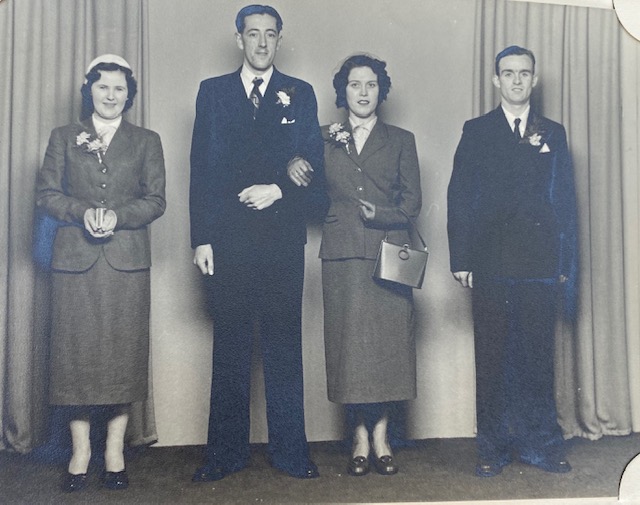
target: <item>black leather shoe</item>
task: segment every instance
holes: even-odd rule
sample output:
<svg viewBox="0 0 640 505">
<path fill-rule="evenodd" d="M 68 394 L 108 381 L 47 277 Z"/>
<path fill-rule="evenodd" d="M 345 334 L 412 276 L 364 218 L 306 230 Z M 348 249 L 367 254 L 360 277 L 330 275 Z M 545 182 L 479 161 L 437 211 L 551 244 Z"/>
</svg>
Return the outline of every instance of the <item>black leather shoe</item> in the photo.
<svg viewBox="0 0 640 505">
<path fill-rule="evenodd" d="M 503 468 L 509 463 L 496 462 L 484 460 L 480 460 L 476 466 L 475 472 L 478 477 L 488 478 L 489 477 L 493 477 L 501 473 Z"/>
<path fill-rule="evenodd" d="M 316 465 L 312 461 L 308 461 L 308 464 L 296 468 L 280 466 L 274 463 L 271 458 L 268 458 L 269 464 L 273 467 L 277 469 L 286 473 L 292 477 L 302 479 L 310 479 L 319 477 L 320 475 Z"/>
<path fill-rule="evenodd" d="M 347 470 L 350 475 L 355 476 L 363 476 L 369 473 L 370 467 L 368 458 L 363 456 L 357 456 L 352 458 L 349 462 Z"/>
<path fill-rule="evenodd" d="M 86 487 L 87 483 L 87 474 L 75 474 L 67 473 L 64 477 L 63 482 L 61 487 L 63 491 L 68 492 L 80 491 Z"/>
<path fill-rule="evenodd" d="M 103 478 L 103 485 L 107 488 L 113 490 L 122 490 L 127 489 L 129 485 L 129 481 L 128 476 L 126 470 L 116 472 L 112 472 L 106 471 Z"/>
<path fill-rule="evenodd" d="M 571 471 L 572 467 L 566 459 L 562 458 L 545 457 L 541 458 L 529 458 L 521 455 L 520 461 L 525 464 L 530 465 L 551 473 L 567 473 Z"/>
<path fill-rule="evenodd" d="M 385 475 L 395 475 L 398 471 L 398 467 L 394 461 L 393 456 L 389 455 L 385 455 L 378 458 L 373 457 L 373 462 L 376 470 L 378 474 Z"/>
</svg>

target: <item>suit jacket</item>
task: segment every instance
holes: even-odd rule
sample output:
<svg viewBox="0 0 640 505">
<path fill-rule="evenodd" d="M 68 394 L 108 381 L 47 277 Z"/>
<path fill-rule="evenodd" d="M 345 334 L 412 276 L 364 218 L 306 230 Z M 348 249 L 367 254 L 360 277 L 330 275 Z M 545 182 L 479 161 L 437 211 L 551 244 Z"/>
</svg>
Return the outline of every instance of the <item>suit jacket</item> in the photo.
<svg viewBox="0 0 640 505">
<path fill-rule="evenodd" d="M 84 121 L 57 128 L 52 131 L 37 184 L 37 206 L 55 218 L 68 224 L 58 229 L 53 248 L 52 269 L 79 272 L 89 269 L 98 259 L 101 249 L 112 268 L 128 271 L 151 267 L 150 245 L 147 225 L 162 215 L 165 209 L 165 168 L 160 137 L 155 132 L 135 126 L 123 120 L 101 162 L 96 153 L 88 152 L 76 143 L 77 136 L 83 132 L 97 135 L 90 118 Z M 118 220 L 114 235 L 100 240 L 91 237 L 84 228 L 84 214 L 87 208 L 104 207 L 115 211 Z"/>
<path fill-rule="evenodd" d="M 471 271 L 480 276 L 520 278 L 552 278 L 562 274 L 574 278 L 576 269 L 576 207 L 572 163 L 563 126 L 531 111 L 528 119 L 527 130 L 521 142 L 517 142 L 501 107 L 466 123 L 454 159 L 454 166 L 448 191 L 448 225 L 451 271 Z"/>
<path fill-rule="evenodd" d="M 324 184 L 322 141 L 317 115 L 317 103 L 312 87 L 302 80 L 287 76 L 275 69 L 254 120 L 253 105 L 246 95 L 238 70 L 233 73 L 205 80 L 201 84 L 197 99 L 191 151 L 190 211 L 192 248 L 204 244 L 211 244 L 216 252 L 245 255 L 249 257 L 263 250 L 286 249 L 292 246 L 303 246 L 306 242 L 306 220 L 323 216 L 328 205 Z M 276 183 L 282 191 L 282 198 L 266 209 L 259 211 L 249 209 L 238 201 L 238 192 L 251 185 Z M 297 187 L 287 176 L 287 165 L 296 155 L 306 159 L 314 168 L 313 181 L 309 187 Z M 287 95 L 290 100 L 282 100 L 278 93 Z"/>
<path fill-rule="evenodd" d="M 359 258 L 375 259 L 382 239 L 388 230 L 390 241 L 399 244 L 410 243 L 407 219 L 399 209 L 403 209 L 412 219 L 418 216 L 421 206 L 421 194 L 420 173 L 414 135 L 408 131 L 383 123 L 378 119 L 359 156 L 352 141 L 349 145 L 349 153 L 343 144 L 333 141 L 329 136 L 328 127 L 322 128 L 325 141 L 325 166 L 331 205 L 324 222 L 320 255 L 321 259 Z M 360 215 L 358 199 L 366 200 L 376 205 L 375 219 L 365 224 Z"/>
</svg>

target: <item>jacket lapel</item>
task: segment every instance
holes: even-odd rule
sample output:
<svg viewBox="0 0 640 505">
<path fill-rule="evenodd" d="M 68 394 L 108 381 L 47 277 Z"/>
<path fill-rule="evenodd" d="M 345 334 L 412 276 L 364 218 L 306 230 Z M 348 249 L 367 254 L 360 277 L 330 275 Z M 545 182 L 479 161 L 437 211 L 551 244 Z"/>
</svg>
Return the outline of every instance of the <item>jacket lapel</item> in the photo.
<svg viewBox="0 0 640 505">
<path fill-rule="evenodd" d="M 378 119 L 365 144 L 360 154 L 360 155 L 355 154 L 360 163 L 365 163 L 367 159 L 385 146 L 388 141 L 388 132 L 385 124 Z M 353 152 L 356 151 L 354 146 Z"/>
<path fill-rule="evenodd" d="M 131 135 L 133 134 L 133 130 L 128 122 L 123 119 L 119 127 L 113 137 L 103 158 L 103 164 L 107 165 L 110 160 L 119 158 L 131 148 Z"/>
</svg>

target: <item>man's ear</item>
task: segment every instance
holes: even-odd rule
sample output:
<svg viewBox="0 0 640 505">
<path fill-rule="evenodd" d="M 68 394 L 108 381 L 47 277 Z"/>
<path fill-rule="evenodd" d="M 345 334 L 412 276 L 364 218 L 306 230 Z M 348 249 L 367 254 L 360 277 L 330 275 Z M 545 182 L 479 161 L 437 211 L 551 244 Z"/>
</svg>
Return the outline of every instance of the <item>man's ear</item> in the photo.
<svg viewBox="0 0 640 505">
<path fill-rule="evenodd" d="M 538 77 L 535 73 L 532 79 L 532 88 L 536 86 L 538 81 Z"/>
<path fill-rule="evenodd" d="M 239 49 L 244 50 L 244 45 L 242 37 L 242 34 L 236 32 L 235 37 L 236 35 L 236 43 Z"/>
<path fill-rule="evenodd" d="M 494 74 L 492 77 L 492 82 L 494 86 L 498 89 L 500 89 L 500 83 L 499 76 Z"/>
</svg>

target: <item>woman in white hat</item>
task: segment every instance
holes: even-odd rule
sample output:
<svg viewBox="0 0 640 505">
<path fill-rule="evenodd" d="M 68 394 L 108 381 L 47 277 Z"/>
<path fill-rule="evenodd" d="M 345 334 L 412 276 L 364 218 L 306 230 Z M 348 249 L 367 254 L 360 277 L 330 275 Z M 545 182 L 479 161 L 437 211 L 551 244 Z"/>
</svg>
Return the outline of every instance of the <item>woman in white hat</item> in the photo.
<svg viewBox="0 0 640 505">
<path fill-rule="evenodd" d="M 107 431 L 104 458 L 103 485 L 111 489 L 125 489 L 128 485 L 123 452 L 129 405 L 148 398 L 148 372 L 150 281 L 151 258 L 148 225 L 163 214 L 165 209 L 165 171 L 161 141 L 156 133 L 130 124 L 121 117 L 133 104 L 137 86 L 129 64 L 121 56 L 106 54 L 90 62 L 82 89 L 83 109 L 81 121 L 53 129 L 37 183 L 37 207 L 60 222 L 52 250 L 52 319 L 49 403 L 62 407 L 68 414 L 73 450 L 63 485 L 65 491 L 76 491 L 85 487 L 91 454 L 90 431 L 98 419 L 106 419 Z"/>
</svg>

